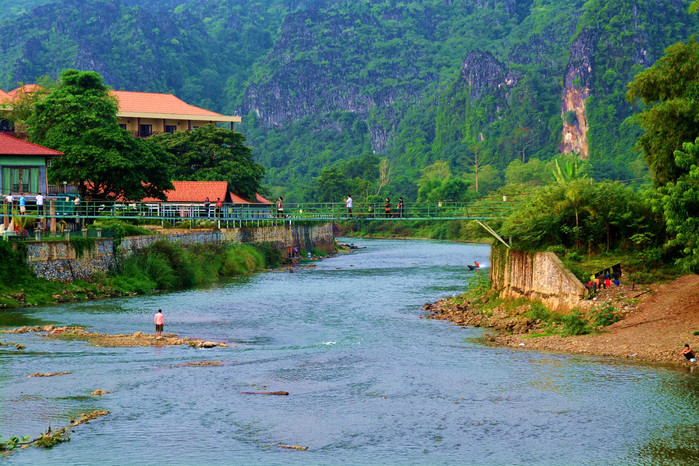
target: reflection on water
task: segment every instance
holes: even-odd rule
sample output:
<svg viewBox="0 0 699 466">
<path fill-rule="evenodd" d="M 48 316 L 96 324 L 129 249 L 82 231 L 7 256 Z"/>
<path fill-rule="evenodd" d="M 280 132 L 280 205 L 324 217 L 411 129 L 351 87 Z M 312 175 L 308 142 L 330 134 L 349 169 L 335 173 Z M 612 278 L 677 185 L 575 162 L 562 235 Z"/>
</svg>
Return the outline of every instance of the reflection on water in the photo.
<svg viewBox="0 0 699 466">
<path fill-rule="evenodd" d="M 629 366 L 608 360 L 480 346 L 481 330 L 456 328 L 440 321 L 420 319 L 420 305 L 462 290 L 471 273 L 464 266 L 475 261 L 488 263 L 488 246 L 419 241 L 352 240 L 366 249 L 317 263 L 316 269 L 270 272 L 212 288 L 143 297 L 28 309 L 14 314 L 12 327 L 34 321 L 88 325 L 95 331 L 113 333 L 153 332 L 152 315 L 159 307 L 165 312 L 166 332 L 233 343 L 231 347 L 206 350 L 181 347 L 147 348 L 96 348 L 79 341 L 49 341 L 33 333 L 11 337 L 28 348 L 21 354 L 0 348 L 0 435 L 37 435 L 49 426 L 63 427 L 71 416 L 93 409 L 108 409 L 112 414 L 75 429 L 72 441 L 49 450 L 27 449 L 13 456 L 9 462 L 23 464 L 101 463 L 106 464 L 229 464 L 234 463 L 297 464 L 375 463 L 572 463 L 687 462 L 696 458 L 699 384 L 695 375 L 653 368 Z M 27 378 L 30 373 L 71 372 L 61 377 Z M 257 391 L 287 391 L 289 396 L 245 395 Z M 200 361 L 221 361 L 219 366 L 189 366 Z M 101 397 L 88 395 L 97 388 L 111 392 Z M 305 451 L 282 449 L 280 445 L 310 447 Z"/>
</svg>

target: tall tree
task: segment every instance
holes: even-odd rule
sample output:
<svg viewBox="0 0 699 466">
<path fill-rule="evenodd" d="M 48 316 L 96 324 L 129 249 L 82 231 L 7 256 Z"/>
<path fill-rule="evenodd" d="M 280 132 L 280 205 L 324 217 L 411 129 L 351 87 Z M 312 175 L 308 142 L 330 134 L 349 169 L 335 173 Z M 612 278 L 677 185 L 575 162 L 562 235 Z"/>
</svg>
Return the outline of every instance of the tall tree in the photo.
<svg viewBox="0 0 699 466">
<path fill-rule="evenodd" d="M 697 213 L 699 209 L 699 137 L 692 143 L 684 143 L 682 151 L 675 151 L 675 159 L 678 166 L 687 172 L 679 176 L 675 182 L 668 183 L 665 187 L 660 189 L 662 205 L 666 220 L 668 231 L 676 236 L 667 243 L 672 247 L 678 247 L 681 251 L 682 257 L 676 262 L 686 270 L 695 273 L 699 272 L 699 217 Z"/>
<path fill-rule="evenodd" d="M 179 180 L 202 181 L 228 181 L 231 188 L 235 193 L 250 198 L 254 198 L 256 193 L 263 191 L 261 181 L 265 174 L 265 169 L 259 164 L 253 161 L 251 149 L 245 145 L 245 138 L 241 133 L 221 128 L 217 128 L 212 125 L 207 125 L 191 131 L 176 132 L 172 134 L 166 133 L 153 136 L 152 140 L 165 150 L 174 156 L 174 179 Z"/>
<path fill-rule="evenodd" d="M 632 104 L 640 100 L 647 107 L 635 117 L 645 132 L 638 140 L 638 145 L 643 151 L 645 159 L 652 171 L 655 185 L 662 186 L 677 179 L 685 170 L 675 163 L 674 151 L 682 149 L 682 143 L 694 141 L 699 134 L 699 44 L 692 38 L 685 43 L 677 43 L 669 47 L 662 58 L 650 68 L 638 74 L 629 85 L 627 98 Z"/>
<path fill-rule="evenodd" d="M 89 71 L 66 70 L 61 73 L 58 85 L 42 100 L 35 103 L 33 112 L 27 119 L 28 131 L 32 141 L 63 152 L 65 156 L 53 162 L 49 172 L 50 179 L 55 182 L 66 181 L 78 184 L 82 196 L 87 199 L 111 199 L 124 198 L 137 201 L 145 197 L 165 198 L 163 191 L 172 188 L 169 167 L 171 163 L 171 156 L 150 141 L 135 139 L 117 125 L 117 104 L 98 73 Z"/>
</svg>

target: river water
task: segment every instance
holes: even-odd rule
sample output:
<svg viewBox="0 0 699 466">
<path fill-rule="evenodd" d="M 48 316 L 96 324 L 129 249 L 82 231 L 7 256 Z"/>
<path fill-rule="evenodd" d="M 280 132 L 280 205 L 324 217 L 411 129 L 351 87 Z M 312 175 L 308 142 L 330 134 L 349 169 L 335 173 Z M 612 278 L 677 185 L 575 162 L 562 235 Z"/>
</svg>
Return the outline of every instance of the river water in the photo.
<svg viewBox="0 0 699 466">
<path fill-rule="evenodd" d="M 352 240 L 364 249 L 317 263 L 315 268 L 268 272 L 211 288 L 159 295 L 37 308 L 2 313 L 6 325 L 45 323 L 86 325 L 102 333 L 152 332 L 152 315 L 162 307 L 166 321 L 165 332 L 231 343 L 230 348 L 196 349 L 185 347 L 92 348 L 83 342 L 48 341 L 34 334 L 0 336 L 28 346 L 23 352 L 0 347 L 0 436 L 37 435 L 49 427 L 62 427 L 80 413 L 105 408 L 110 415 L 75 428 L 71 441 L 48 450 L 32 448 L 13 453 L 7 464 L 376 464 L 648 463 L 689 464 L 699 459 L 699 377 L 679 371 L 620 363 L 606 359 L 486 347 L 477 342 L 482 330 L 457 328 L 445 322 L 421 319 L 420 305 L 463 290 L 472 273 L 465 270 L 466 263 L 488 264 L 489 246 L 420 241 Z M 241 391 L 289 391 L 289 396 L 242 395 Z M 71 371 L 70 375 L 28 379 L 30 373 Z M 191 367 L 186 362 L 221 361 L 221 366 Z M 94 389 L 109 390 L 102 398 L 88 395 Z M 288 450 L 279 445 L 310 447 L 306 451 Z"/>
</svg>

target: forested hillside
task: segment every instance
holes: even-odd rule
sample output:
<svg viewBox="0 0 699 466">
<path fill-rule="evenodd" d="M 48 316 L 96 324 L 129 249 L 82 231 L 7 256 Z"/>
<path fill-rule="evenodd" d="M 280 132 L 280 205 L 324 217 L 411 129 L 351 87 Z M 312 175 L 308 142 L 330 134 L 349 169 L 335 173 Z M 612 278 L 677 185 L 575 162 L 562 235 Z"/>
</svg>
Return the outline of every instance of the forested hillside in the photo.
<svg viewBox="0 0 699 466">
<path fill-rule="evenodd" d="M 20 81 L 33 82 L 41 75 L 55 76 L 68 67 L 97 71 L 116 89 L 172 92 L 191 103 L 224 112 L 240 112 L 244 118 L 241 127 L 258 161 L 267 168 L 267 186 L 289 200 L 316 199 L 331 200 L 350 189 L 360 197 L 391 194 L 412 198 L 468 198 L 499 187 L 506 181 L 525 181 L 542 175 L 542 163 L 565 151 L 588 160 L 594 178 L 629 179 L 645 177 L 646 166 L 634 146 L 640 130 L 627 119 L 636 111 L 625 99 L 626 86 L 635 74 L 653 64 L 668 46 L 697 32 L 697 17 L 688 13 L 689 0 L 352 0 L 162 0 L 37 0 L 23 3 L 24 14 L 11 2 L 0 0 L 4 21 L 0 30 L 0 88 L 10 90 Z"/>
</svg>

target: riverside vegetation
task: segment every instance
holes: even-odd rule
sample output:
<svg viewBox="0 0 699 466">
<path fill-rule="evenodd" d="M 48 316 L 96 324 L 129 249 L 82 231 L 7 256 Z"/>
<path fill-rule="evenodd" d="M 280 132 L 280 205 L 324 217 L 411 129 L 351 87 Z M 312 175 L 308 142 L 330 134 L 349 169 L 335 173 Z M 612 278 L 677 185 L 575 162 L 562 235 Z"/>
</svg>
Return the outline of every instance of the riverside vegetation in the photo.
<svg viewBox="0 0 699 466">
<path fill-rule="evenodd" d="M 96 277 L 89 282 L 78 280 L 68 283 L 53 282 L 37 278 L 27 266 L 25 248 L 21 243 L 0 242 L 0 254 L 4 259 L 0 265 L 0 307 L 7 308 L 20 307 L 59 302 L 86 300 L 107 297 L 150 293 L 156 291 L 166 291 L 211 284 L 223 278 L 250 274 L 268 268 L 278 267 L 283 261 L 282 252 L 270 243 L 242 244 L 199 244 L 188 247 L 162 240 L 120 262 L 118 269 L 113 273 Z M 113 222 L 108 225 L 114 233 L 123 235 L 146 231 L 122 222 Z"/>
</svg>

